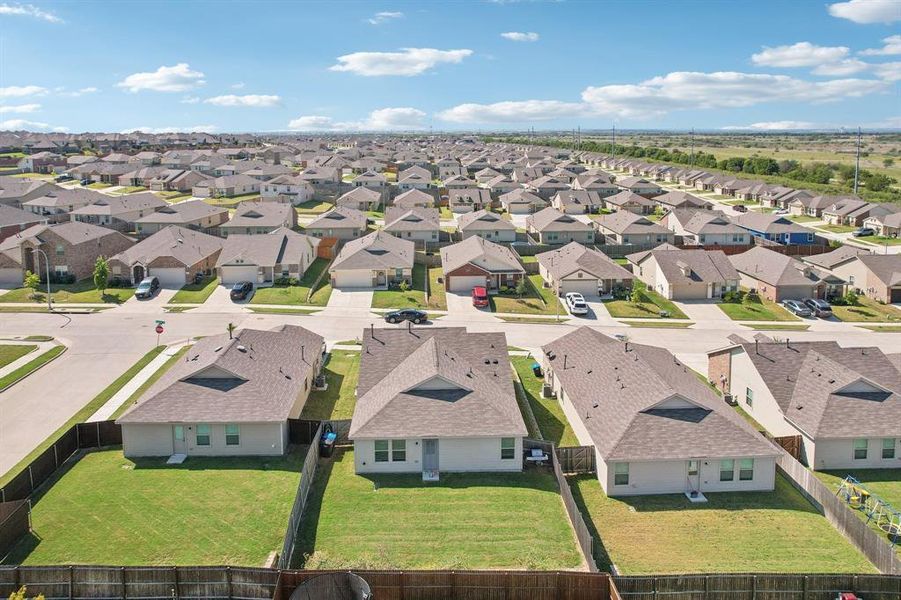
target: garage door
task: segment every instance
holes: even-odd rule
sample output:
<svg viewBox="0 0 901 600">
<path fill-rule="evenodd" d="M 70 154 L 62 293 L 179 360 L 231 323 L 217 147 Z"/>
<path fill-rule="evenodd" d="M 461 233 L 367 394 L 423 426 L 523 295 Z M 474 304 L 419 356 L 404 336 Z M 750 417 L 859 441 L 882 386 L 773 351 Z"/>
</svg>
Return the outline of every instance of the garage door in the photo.
<svg viewBox="0 0 901 600">
<path fill-rule="evenodd" d="M 258 267 L 254 265 L 252 266 L 224 266 L 220 268 L 220 276 L 222 284 L 229 285 L 243 281 L 249 281 L 253 283 L 257 283 L 257 279 Z"/>
<path fill-rule="evenodd" d="M 451 276 L 449 279 L 449 291 L 456 292 L 470 293 L 473 287 L 486 285 L 486 276 Z"/>
<path fill-rule="evenodd" d="M 890 299 L 891 303 L 901 303 L 901 288 L 892 288 L 891 291 L 891 295 Z"/>
<path fill-rule="evenodd" d="M 0 268 L 0 285 L 8 286 L 12 285 L 21 286 L 23 283 L 23 271 L 19 268 Z"/>
<path fill-rule="evenodd" d="M 342 270 L 335 273 L 335 287 L 342 288 L 372 288 L 372 274 L 370 270 Z"/>
<path fill-rule="evenodd" d="M 150 268 L 150 275 L 155 276 L 159 279 L 161 287 L 168 288 L 179 288 L 185 285 L 186 281 L 186 273 L 184 268 Z"/>
<path fill-rule="evenodd" d="M 673 295 L 672 299 L 679 300 L 693 300 L 706 299 L 708 290 L 706 284 L 700 284 L 696 285 L 685 285 L 673 286 Z"/>
<path fill-rule="evenodd" d="M 562 280 L 560 288 L 560 293 L 563 294 L 573 292 L 581 293 L 584 296 L 595 296 L 598 292 L 598 283 L 596 279 L 590 278 L 586 279 Z"/>
</svg>

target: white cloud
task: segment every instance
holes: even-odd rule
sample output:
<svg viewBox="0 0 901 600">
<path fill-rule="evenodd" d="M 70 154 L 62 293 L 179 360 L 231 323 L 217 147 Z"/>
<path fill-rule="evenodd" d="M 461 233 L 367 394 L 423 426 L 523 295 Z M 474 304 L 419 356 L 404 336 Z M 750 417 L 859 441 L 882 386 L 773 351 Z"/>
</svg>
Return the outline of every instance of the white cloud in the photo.
<svg viewBox="0 0 901 600">
<path fill-rule="evenodd" d="M 31 121 L 23 119 L 13 119 L 0 122 L 0 130 L 17 130 L 40 131 L 46 132 L 50 131 L 55 132 L 67 132 L 69 128 L 58 126 L 54 126 L 46 123 Z"/>
<path fill-rule="evenodd" d="M 777 67 L 807 67 L 836 62 L 846 57 L 849 52 L 849 48 L 844 46 L 834 47 L 817 46 L 808 42 L 799 42 L 795 44 L 775 47 L 764 47 L 762 51 L 752 55 L 752 61 L 755 65 Z"/>
<path fill-rule="evenodd" d="M 532 32 L 505 32 L 500 34 L 501 37 L 511 41 L 520 42 L 534 42 L 538 41 L 540 37 L 538 33 Z"/>
<path fill-rule="evenodd" d="M 901 62 L 895 62 L 881 63 L 872 65 L 871 67 L 874 73 L 880 78 L 889 82 L 901 81 Z"/>
<path fill-rule="evenodd" d="M 343 122 L 335 121 L 330 117 L 318 115 L 301 116 L 289 122 L 289 129 L 301 131 L 333 131 L 337 132 L 358 131 L 384 131 L 417 130 L 424 129 L 425 112 L 411 107 L 397 107 L 374 110 L 365 120 Z"/>
<path fill-rule="evenodd" d="M 53 23 L 63 23 L 64 21 L 54 14 L 43 10 L 31 4 L 16 4 L 0 3 L 0 15 L 24 16 L 31 17 L 47 21 Z"/>
<path fill-rule="evenodd" d="M 138 127 L 124 130 L 120 132 L 124 134 L 131 133 L 162 134 L 173 133 L 211 133 L 216 131 L 217 127 L 213 125 L 199 125 L 187 127 Z"/>
<path fill-rule="evenodd" d="M 835 17 L 849 20 L 859 24 L 890 23 L 901 20 L 901 5 L 895 0 L 850 0 L 845 2 L 834 3 L 828 6 L 829 14 Z"/>
<path fill-rule="evenodd" d="M 803 130 L 823 128 L 812 122 L 786 120 L 784 121 L 759 122 L 744 126 L 727 126 L 721 129 L 728 130 L 770 131 L 791 130 Z"/>
<path fill-rule="evenodd" d="M 192 96 L 187 96 L 180 100 L 180 103 L 185 104 L 196 104 L 200 103 L 202 99 L 200 97 Z"/>
<path fill-rule="evenodd" d="M 155 71 L 134 73 L 115 85 L 133 93 L 144 90 L 149 90 L 161 92 L 185 92 L 205 84 L 204 76 L 202 72 L 191 70 L 188 63 L 180 63 L 173 66 L 161 66 Z"/>
<path fill-rule="evenodd" d="M 281 98 L 277 95 L 225 95 L 207 98 L 204 103 L 225 107 L 244 107 L 267 108 L 278 106 L 281 104 Z"/>
<path fill-rule="evenodd" d="M 441 112 L 437 116 L 443 120 L 458 123 L 512 123 L 528 121 L 541 121 L 562 118 L 575 117 L 591 114 L 591 107 L 584 103 L 576 103 L 551 100 L 526 100 L 524 101 L 507 101 L 490 104 L 469 103 L 458 105 Z"/>
<path fill-rule="evenodd" d="M 371 25 L 379 25 L 392 20 L 402 18 L 405 14 L 401 12 L 381 11 L 383 12 L 378 12 L 367 20 Z"/>
<path fill-rule="evenodd" d="M 16 86 L 0 87 L 0 98 L 21 97 L 27 96 L 42 95 L 46 94 L 49 91 L 43 87 L 31 85 L 27 86 Z"/>
<path fill-rule="evenodd" d="M 883 39 L 884 47 L 877 49 L 867 49 L 860 52 L 859 55 L 869 56 L 892 55 L 897 55 L 901 54 L 901 35 L 894 35 Z"/>
<path fill-rule="evenodd" d="M 850 58 L 832 63 L 826 63 L 818 66 L 812 70 L 813 74 L 818 75 L 839 77 L 853 74 L 867 69 L 872 65 L 854 58 Z"/>
<path fill-rule="evenodd" d="M 357 52 L 337 57 L 338 63 L 332 66 L 328 70 L 340 72 L 349 72 L 364 76 L 413 76 L 421 74 L 443 63 L 459 63 L 465 58 L 473 54 L 472 49 L 441 50 L 430 48 L 403 48 L 398 52 Z"/>
<path fill-rule="evenodd" d="M 237 90 L 243 89 L 245 87 L 245 83 L 243 82 L 238 82 L 232 85 L 231 84 L 231 88 Z"/>
<path fill-rule="evenodd" d="M 95 87 L 84 87 L 74 91 L 68 92 L 63 91 L 64 88 L 59 88 L 58 90 L 61 96 L 70 97 L 80 97 L 84 95 L 91 94 L 99 92 L 99 89 Z"/>
<path fill-rule="evenodd" d="M 34 104 L 10 105 L 0 105 L 0 114 L 11 113 L 32 113 L 40 110 L 41 106 L 40 104 L 32 103 Z"/>
</svg>

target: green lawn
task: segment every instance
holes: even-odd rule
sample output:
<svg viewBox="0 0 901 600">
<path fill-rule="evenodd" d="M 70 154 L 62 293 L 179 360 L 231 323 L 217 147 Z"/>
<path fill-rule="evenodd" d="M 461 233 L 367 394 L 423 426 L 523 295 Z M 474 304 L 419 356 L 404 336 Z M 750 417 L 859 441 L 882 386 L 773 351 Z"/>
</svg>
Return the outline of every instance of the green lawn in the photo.
<svg viewBox="0 0 901 600">
<path fill-rule="evenodd" d="M 894 245 L 901 244 L 901 238 L 897 237 L 889 237 L 877 236 L 864 236 L 854 239 L 861 241 L 872 244 L 879 245 Z"/>
<path fill-rule="evenodd" d="M 86 279 L 75 283 L 63 285 L 51 284 L 51 296 L 54 304 L 77 303 L 111 303 L 120 304 L 133 296 L 134 288 L 109 288 L 102 292 L 94 287 L 93 280 Z M 33 291 L 29 288 L 16 288 L 0 296 L 0 303 L 24 303 L 29 302 L 46 303 L 46 284 L 42 284 L 37 292 L 31 298 Z"/>
<path fill-rule="evenodd" d="M 8 365 L 37 349 L 37 345 L 33 345 L 27 344 L 23 345 L 17 344 L 0 344 L 0 368 L 6 367 Z"/>
<path fill-rule="evenodd" d="M 672 302 L 653 290 L 649 290 L 643 282 L 635 279 L 633 286 L 641 290 L 646 298 L 645 302 L 634 303 L 629 300 L 605 300 L 605 306 L 613 318 L 660 318 L 660 311 L 665 311 L 669 313 L 669 318 L 687 319 L 686 315 Z"/>
<path fill-rule="evenodd" d="M 355 393 L 359 374 L 360 352 L 356 351 L 335 350 L 330 353 L 328 361 L 323 369 L 328 386 L 324 391 L 312 391 L 302 411 L 301 418 L 310 420 L 343 419 L 351 419 L 355 405 Z"/>
<path fill-rule="evenodd" d="M 659 320 L 649 321 L 637 321 L 623 320 L 622 323 L 631 327 L 640 328 L 688 328 L 695 324 L 694 322 L 672 321 Z"/>
<path fill-rule="evenodd" d="M 819 229 L 833 233 L 841 234 L 842 233 L 849 233 L 855 231 L 857 228 L 853 226 L 836 225 L 826 224 L 816 226 L 816 229 Z"/>
<path fill-rule="evenodd" d="M 856 322 L 880 322 L 901 321 L 901 310 L 891 305 L 881 304 L 871 299 L 864 296 L 858 296 L 858 304 L 854 306 L 832 306 L 834 316 L 843 321 Z M 4 298 L 0 295 L 0 299 Z"/>
<path fill-rule="evenodd" d="M 552 318 L 526 317 L 504 316 L 495 317 L 505 322 L 518 323 L 537 324 L 556 325 L 563 324 L 569 321 L 568 314 L 564 311 L 562 311 L 559 320 Z"/>
<path fill-rule="evenodd" d="M 276 308 L 256 307 L 250 306 L 249 310 L 254 313 L 265 314 L 298 315 L 298 316 L 309 315 L 318 313 L 321 309 L 286 308 Z"/>
<path fill-rule="evenodd" d="M 439 283 L 438 279 L 444 276 L 442 267 L 429 267 L 429 296 L 428 307 L 434 309 L 443 310 L 447 310 L 446 295 L 446 291 L 443 283 Z"/>
<path fill-rule="evenodd" d="M 764 324 L 749 326 L 752 329 L 758 331 L 781 331 L 785 330 L 790 331 L 805 331 L 809 329 L 810 325 L 804 324 L 794 324 L 788 323 L 784 324 L 776 323 L 771 324 Z"/>
<path fill-rule="evenodd" d="M 314 201 L 311 200 L 300 204 L 295 207 L 298 214 L 301 215 L 317 215 L 326 212 L 335 206 L 333 203 Z"/>
<path fill-rule="evenodd" d="M 531 285 L 521 299 L 514 294 L 507 295 L 493 294 L 489 295 L 490 309 L 494 312 L 524 314 L 540 314 L 555 315 L 557 310 L 562 317 L 567 315 L 566 310 L 555 295 L 552 289 L 542 287 L 544 282 L 540 274 L 528 275 Z"/>
<path fill-rule="evenodd" d="M 519 256 L 520 261 L 524 264 L 531 263 L 537 263 L 537 257 L 533 255 L 531 256 Z"/>
<path fill-rule="evenodd" d="M 875 573 L 875 568 L 844 538 L 781 476 L 777 475 L 775 492 L 706 493 L 708 503 L 692 504 L 683 494 L 626 497 L 619 499 L 607 497 L 594 475 L 571 477 L 570 486 L 589 526 L 604 543 L 597 558 L 602 571 L 611 560 L 624 575 L 721 572 Z"/>
<path fill-rule="evenodd" d="M 123 187 L 115 191 L 116 194 L 123 195 L 140 192 L 148 191 L 148 188 L 141 186 L 126 186 L 128 187 Z"/>
<path fill-rule="evenodd" d="M 453 220 L 454 216 L 453 212 L 446 206 L 440 206 L 439 209 L 440 219 L 449 220 Z"/>
<path fill-rule="evenodd" d="M 901 468 L 887 469 L 862 469 L 856 470 L 848 469 L 832 471 L 815 471 L 814 474 L 832 491 L 837 493 L 842 480 L 849 475 L 855 477 L 870 492 L 892 505 L 895 510 L 901 510 Z M 877 527 L 875 521 L 870 521 L 871 528 L 882 535 L 886 534 Z M 862 511 L 855 510 L 859 517 L 866 521 L 868 516 Z M 895 545 L 896 552 L 901 553 L 901 543 Z"/>
<path fill-rule="evenodd" d="M 861 326 L 861 328 L 866 329 L 879 333 L 897 333 L 901 332 L 901 325 L 888 325 L 884 326 L 878 325 L 872 326 Z"/>
<path fill-rule="evenodd" d="M 159 564 L 182 565 L 235 565 L 262 566 L 269 552 L 280 549 L 301 471 L 303 456 L 298 450 L 284 457 L 189 458 L 183 465 L 166 466 L 166 458 L 124 459 L 121 450 L 92 451 L 66 469 L 61 477 L 32 507 L 33 533 L 20 542 L 5 561 L 9 564 L 101 564 L 136 565 Z"/>
<path fill-rule="evenodd" d="M 799 223 L 807 223 L 821 221 L 823 218 L 807 215 L 786 215 L 788 219 L 794 222 Z"/>
<path fill-rule="evenodd" d="M 779 305 L 768 300 L 761 298 L 761 302 L 744 301 L 740 303 L 734 303 L 722 302 L 717 305 L 730 319 L 741 321 L 798 321 L 800 319 Z"/>
<path fill-rule="evenodd" d="M 271 287 L 256 289 L 250 304 L 257 305 L 273 304 L 278 305 L 303 305 L 326 306 L 332 290 L 328 274 L 324 274 L 319 286 L 308 300 L 308 296 L 311 288 L 319 276 L 327 267 L 329 263 L 328 259 L 317 258 L 308 268 L 296 286 L 275 285 Z"/>
<path fill-rule="evenodd" d="M 0 378 L 0 390 L 7 388 L 35 371 L 61 354 L 66 350 L 66 346 L 58 345 L 50 349 Z"/>
<path fill-rule="evenodd" d="M 103 189 L 114 186 L 110 183 L 98 182 L 93 182 L 84 187 L 91 189 Z"/>
<path fill-rule="evenodd" d="M 114 411 L 109 420 L 115 420 L 120 416 L 129 408 L 155 383 L 175 364 L 185 356 L 191 346 L 184 346 L 164 362 L 158 370 L 154 373 L 142 384 L 138 388 L 118 409 Z M 159 354 L 154 351 L 153 357 Z M 138 372 L 134 370 L 134 375 Z"/>
<path fill-rule="evenodd" d="M 188 284 L 181 288 L 172 298 L 170 302 L 174 303 L 203 304 L 215 290 L 219 283 L 219 279 L 215 277 L 207 277 L 202 280 L 200 284 Z"/>
<path fill-rule="evenodd" d="M 404 292 L 399 289 L 377 290 L 373 293 L 372 308 L 415 308 L 422 309 L 427 308 L 425 297 L 425 290 L 427 273 L 425 265 L 415 263 L 412 270 L 412 288 Z"/>
<path fill-rule="evenodd" d="M 561 404 L 557 399 L 542 397 L 541 391 L 544 380 L 535 376 L 530 367 L 536 360 L 531 356 L 511 356 L 510 360 L 524 388 L 528 402 L 534 415 L 543 438 L 559 446 L 580 446 L 579 442 L 563 411 Z"/>
<path fill-rule="evenodd" d="M 360 476 L 354 475 L 354 452 L 339 450 L 333 459 L 320 463 L 301 530 L 295 555 L 309 568 L 474 569 L 518 569 L 543 570 L 580 568 L 582 561 L 553 477 L 547 470 L 532 470 L 522 473 L 442 473 L 440 482 L 422 483 L 421 473 Z"/>
</svg>

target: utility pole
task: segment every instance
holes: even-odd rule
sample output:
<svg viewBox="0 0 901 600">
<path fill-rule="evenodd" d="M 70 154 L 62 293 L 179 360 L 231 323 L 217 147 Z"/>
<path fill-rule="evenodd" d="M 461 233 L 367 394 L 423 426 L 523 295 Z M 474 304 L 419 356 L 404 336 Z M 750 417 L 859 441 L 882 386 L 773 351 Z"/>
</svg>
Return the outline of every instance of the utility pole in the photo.
<svg viewBox="0 0 901 600">
<path fill-rule="evenodd" d="M 860 159 L 861 137 L 861 129 L 862 128 L 858 127 L 857 137 L 856 154 L 856 161 L 855 170 L 853 191 L 856 196 L 858 193 L 859 176 L 860 164 Z"/>
<path fill-rule="evenodd" d="M 612 128 L 612 159 L 614 163 L 616 159 L 616 140 L 615 123 Z"/>
</svg>

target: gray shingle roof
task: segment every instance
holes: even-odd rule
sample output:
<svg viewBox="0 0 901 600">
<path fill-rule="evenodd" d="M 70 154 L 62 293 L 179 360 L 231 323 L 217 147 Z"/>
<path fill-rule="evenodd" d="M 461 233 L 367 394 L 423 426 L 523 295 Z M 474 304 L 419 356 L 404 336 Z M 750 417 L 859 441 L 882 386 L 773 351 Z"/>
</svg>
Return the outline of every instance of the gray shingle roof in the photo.
<svg viewBox="0 0 901 600">
<path fill-rule="evenodd" d="M 145 265 L 159 257 L 171 257 L 177 260 L 187 267 L 215 254 L 221 250 L 225 241 L 221 238 L 177 226 L 171 225 L 162 229 L 126 250 L 112 257 L 112 260 L 118 260 L 128 265 L 132 265 L 137 262 Z"/>
<path fill-rule="evenodd" d="M 571 242 L 561 248 L 536 255 L 537 261 L 554 277 L 558 279 L 563 278 L 577 271 L 582 270 L 600 279 L 632 280 L 634 275 L 597 250 L 587 248 L 577 242 Z"/>
<path fill-rule="evenodd" d="M 217 268 L 224 265 L 245 264 L 261 266 L 273 266 L 284 263 L 294 263 L 311 248 L 315 249 L 321 241 L 316 238 L 298 233 L 286 228 L 278 228 L 271 232 L 263 235 L 231 234 L 224 242 L 217 263 Z"/>
<path fill-rule="evenodd" d="M 460 231 L 483 231 L 492 230 L 515 231 L 516 227 L 512 222 L 502 218 L 499 214 L 483 209 L 482 210 L 466 213 L 459 216 L 457 220 L 457 226 Z"/>
<path fill-rule="evenodd" d="M 592 231 L 592 226 L 577 219 L 570 215 L 566 215 L 550 206 L 535 213 L 527 218 L 527 224 L 539 232 L 569 231 L 580 232 Z"/>
<path fill-rule="evenodd" d="M 385 223 L 384 230 L 389 232 L 416 231 L 437 231 L 440 226 L 439 210 L 436 208 L 417 207 L 409 208 L 395 206 L 389 207 L 385 215 Z"/>
<path fill-rule="evenodd" d="M 178 224 L 187 223 L 215 215 L 228 214 L 227 208 L 213 206 L 201 200 L 192 200 L 189 201 L 168 205 L 155 212 L 138 219 L 136 223 Z"/>
<path fill-rule="evenodd" d="M 366 214 L 359 210 L 348 207 L 339 206 L 321 215 L 306 226 L 307 229 L 365 229 L 367 220 Z"/>
<path fill-rule="evenodd" d="M 735 269 L 754 279 L 776 286 L 794 286 L 815 285 L 825 280 L 834 283 L 841 283 L 842 279 L 791 257 L 760 246 L 756 246 L 740 254 L 730 256 L 729 258 Z"/>
<path fill-rule="evenodd" d="M 347 242 L 341 249 L 330 268 L 330 273 L 339 270 L 370 269 L 383 269 L 412 268 L 414 263 L 415 245 L 413 241 L 400 239 L 386 232 L 380 230 L 371 233 L 361 238 Z"/>
<path fill-rule="evenodd" d="M 441 249 L 442 266 L 445 274 L 449 273 L 468 263 L 473 263 L 485 270 L 508 273 L 525 273 L 524 269 L 516 255 L 510 248 L 484 239 L 478 236 L 472 236 L 460 242 Z M 500 271 L 488 262 L 500 263 L 503 267 Z"/>
<path fill-rule="evenodd" d="M 225 229 L 243 227 L 271 227 L 276 228 L 292 221 L 292 213 L 295 209 L 291 204 L 276 202 L 268 202 L 262 201 L 256 202 L 246 201 L 240 203 L 229 221 L 221 225 Z"/>
</svg>

